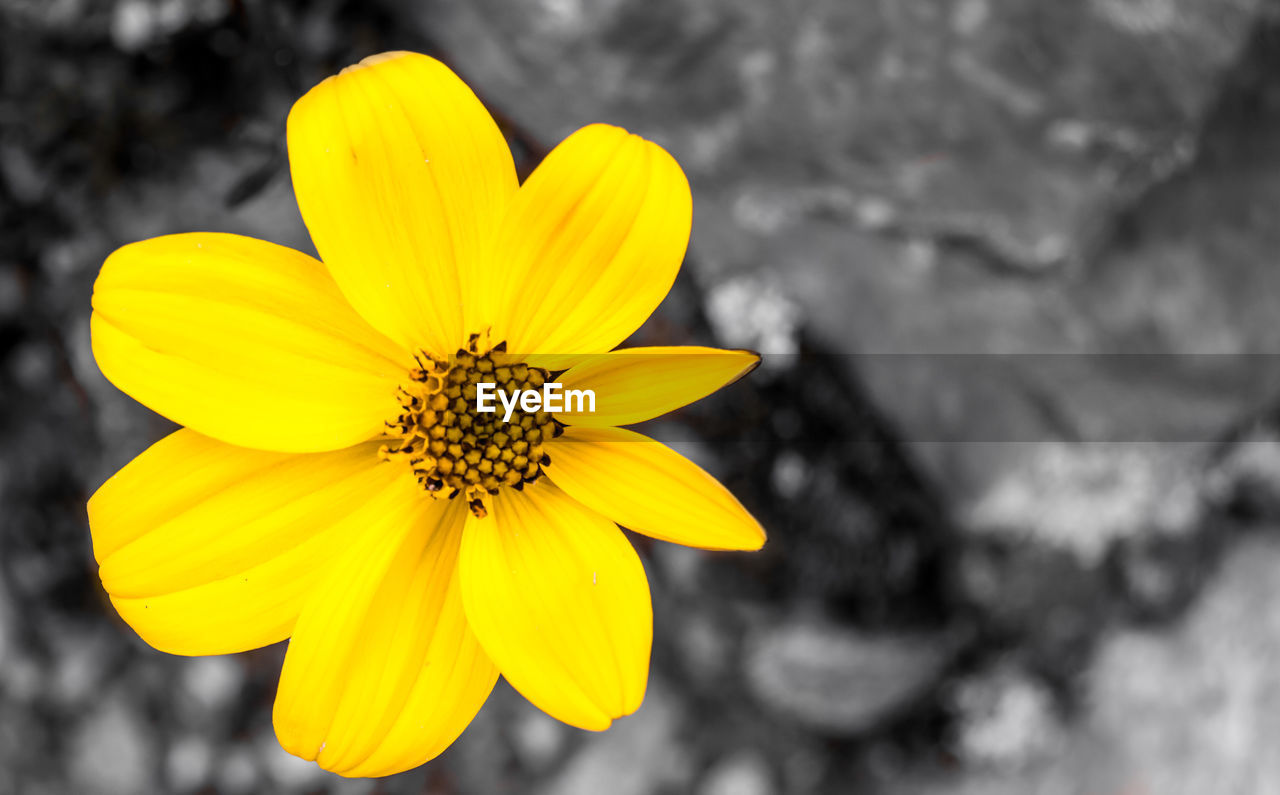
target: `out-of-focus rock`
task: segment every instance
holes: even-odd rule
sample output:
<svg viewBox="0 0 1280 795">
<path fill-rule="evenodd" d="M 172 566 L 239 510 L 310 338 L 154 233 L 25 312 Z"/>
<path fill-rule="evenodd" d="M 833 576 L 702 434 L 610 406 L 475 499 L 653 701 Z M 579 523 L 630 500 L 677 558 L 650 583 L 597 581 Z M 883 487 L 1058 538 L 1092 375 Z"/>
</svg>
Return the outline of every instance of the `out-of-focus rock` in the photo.
<svg viewBox="0 0 1280 795">
<path fill-rule="evenodd" d="M 3 701 L 5 720 L 0 722 L 0 786 L 7 792 L 17 792 L 32 779 L 39 780 L 54 775 L 66 781 L 66 771 L 53 772 L 42 768 L 41 761 L 42 747 L 49 741 L 48 732 L 41 724 L 38 711 L 25 705 Z"/>
<path fill-rule="evenodd" d="M 893 579 L 908 577 L 914 568 L 911 549 L 903 539 L 886 539 L 886 530 L 864 500 L 844 487 L 833 467 L 824 467 L 820 461 L 807 483 L 801 500 L 818 520 L 801 529 L 803 544 L 796 544 L 788 552 L 786 565 L 791 570 L 796 593 L 814 596 L 834 594 L 859 594 L 875 590 L 892 592 Z M 895 554 L 902 559 L 896 561 L 890 558 Z"/>
<path fill-rule="evenodd" d="M 548 145 L 589 121 L 617 122 L 667 145 L 690 174 L 696 198 L 692 261 L 710 290 L 709 315 L 719 333 L 738 341 L 760 305 L 796 307 L 776 326 L 798 321 L 817 341 L 846 359 L 937 481 L 962 509 L 990 502 L 1060 442 L 1173 442 L 1170 457 L 1192 456 L 1277 386 L 1277 377 L 1242 354 L 1279 350 L 1280 279 L 1269 265 L 1280 231 L 1268 220 L 1280 186 L 1254 142 L 1276 137 L 1276 122 L 1222 126 L 1235 91 L 1262 91 L 1269 68 L 1261 32 L 1270 25 L 1258 0 L 1137 2 L 1028 3 L 1021 0 L 909 1 L 880 6 L 823 0 L 785 9 L 768 2 L 541 2 L 437 0 L 417 7 L 417 28 L 440 43 L 484 97 Z M 1095 555 L 1118 537 L 1096 528 L 1084 532 L 1086 554 Z"/>
<path fill-rule="evenodd" d="M 967 765 L 1005 769 L 1020 768 L 1059 752 L 1064 741 L 1064 731 L 1049 688 L 1023 671 L 1009 666 L 1000 666 L 964 679 L 954 685 L 951 700 L 956 713 L 957 726 L 954 751 Z"/>
<path fill-rule="evenodd" d="M 225 656 L 191 658 L 186 660 L 182 672 L 181 688 L 184 694 L 191 698 L 196 708 L 203 711 L 219 710 L 224 707 L 238 696 L 244 680 L 244 672 L 241 663 L 231 657 Z"/>
<path fill-rule="evenodd" d="M 18 654 L 11 654 L 4 666 L 0 666 L 0 684 L 4 689 L 6 697 L 14 704 L 30 703 L 43 694 L 46 682 L 46 674 L 32 658 Z"/>
<path fill-rule="evenodd" d="M 1273 427 L 1265 426 L 1255 428 L 1229 444 L 1221 457 L 1212 467 L 1208 480 L 1216 501 L 1253 520 L 1280 520 L 1280 436 Z"/>
<path fill-rule="evenodd" d="M 758 751 L 742 750 L 727 755 L 715 761 L 705 774 L 698 788 L 698 795 L 771 795 L 777 790 L 775 781 L 776 777 L 766 757 Z"/>
<path fill-rule="evenodd" d="M 1027 793 L 1092 792 L 1136 792 L 1166 795 L 1200 795 L 1207 792 L 1246 795 L 1269 795 L 1280 776 L 1280 763 L 1270 745 L 1280 726 L 1280 621 L 1280 539 L 1254 535 L 1229 553 L 1215 582 L 1173 630 L 1118 630 L 1104 641 L 1083 686 L 1087 697 L 1065 729 L 1056 752 L 1028 757 L 1022 768 L 986 769 L 976 764 L 963 771 L 927 768 L 903 776 L 886 791 L 894 795 L 1023 795 Z"/>
<path fill-rule="evenodd" d="M 55 635 L 53 639 L 57 649 L 54 666 L 48 673 L 48 696 L 66 707 L 72 708 L 93 699 L 101 690 L 106 674 L 104 663 L 109 662 L 114 639 L 105 626 L 92 631 L 85 627 L 76 626 Z"/>
<path fill-rule="evenodd" d="M 703 581 L 703 576 L 707 566 L 707 556 L 700 550 L 669 543 L 662 543 L 653 545 L 650 553 L 651 565 L 667 585 L 675 590 L 686 593 L 693 593 Z"/>
<path fill-rule="evenodd" d="M 1017 638 L 1034 664 L 1058 676 L 1071 676 L 1089 661 L 1097 631 L 1118 608 L 1104 569 L 1086 567 L 1074 553 L 1031 543 L 973 543 L 966 544 L 954 560 L 956 597 L 980 611 L 985 630 L 1000 638 Z"/>
<path fill-rule="evenodd" d="M 254 750 L 246 745 L 235 745 L 226 750 L 218 761 L 216 767 L 216 785 L 219 791 L 236 794 L 258 792 L 263 788 L 262 771 Z"/>
<path fill-rule="evenodd" d="M 800 176 L 803 163 L 823 164 L 834 179 L 882 189 L 939 213 L 950 209 L 980 219 L 988 206 L 1039 221 L 1022 225 L 1028 250 L 1068 236 L 1069 215 L 1086 211 L 1088 194 L 1105 193 L 1112 159 L 1188 131 L 1213 96 L 1216 78 L 1232 62 L 1258 4 L 1253 0 L 1230 0 L 1210 8 L 1190 0 L 1162 4 L 1169 12 L 1133 25 L 1134 14 L 1117 13 L 1127 2 L 1028 5 L 1017 0 L 971 0 L 956 4 L 912 0 L 889 7 L 852 5 L 830 0 L 785 9 L 768 2 L 619 2 L 607 3 L 437 0 L 417 7 L 417 23 L 452 53 L 461 71 L 485 90 L 487 98 L 552 142 L 582 124 L 603 120 L 634 126 L 641 133 L 661 133 L 696 172 L 735 172 L 769 178 Z M 807 188 L 829 206 L 845 207 L 828 184 Z"/>
<path fill-rule="evenodd" d="M 617 721 L 607 733 L 590 735 L 559 773 L 538 790 L 546 795 L 589 795 L 599 792 L 603 781 L 608 783 L 609 795 L 646 795 L 653 792 L 687 790 L 692 776 L 691 761 L 678 741 L 677 733 L 682 717 L 683 705 L 657 681 L 651 681 L 642 707 L 631 716 Z"/>
<path fill-rule="evenodd" d="M 952 655 L 954 644 L 946 638 L 930 635 L 878 635 L 862 633 L 826 622 L 790 619 L 751 638 L 744 663 L 749 690 L 762 705 L 779 716 L 814 731 L 837 736 L 857 735 L 899 714 L 935 685 Z"/>
<path fill-rule="evenodd" d="M 132 704 L 118 695 L 102 700 L 96 710 L 77 727 L 76 734 L 69 738 L 73 748 L 69 758 L 72 766 L 71 776 L 78 791 L 100 793 L 104 795 L 133 795 L 137 793 L 156 791 L 153 776 L 156 749 L 152 746 L 154 735 L 147 728 Z"/>
<path fill-rule="evenodd" d="M 1222 554 L 1234 540 L 1231 526 L 1213 513 L 1199 534 L 1174 536 L 1150 536 L 1121 542 L 1112 558 L 1115 581 L 1129 617 L 1145 622 L 1174 619 L 1181 614 L 1197 595 L 1206 582 L 1211 580 Z"/>
<path fill-rule="evenodd" d="M 540 710 L 526 710 L 514 722 L 511 728 L 511 736 L 513 749 L 527 769 L 534 771 L 545 771 L 566 745 L 568 727 Z"/>
<path fill-rule="evenodd" d="M 735 653 L 739 640 L 737 624 L 717 610 L 707 609 L 705 597 L 693 597 L 695 604 L 683 603 L 673 604 L 661 614 L 675 639 L 684 671 L 696 682 L 708 688 L 723 682 L 735 669 Z"/>
<path fill-rule="evenodd" d="M 171 741 L 165 758 L 165 775 L 168 786 L 174 791 L 182 793 L 194 791 L 204 786 L 211 776 L 213 760 L 213 749 L 207 739 L 197 735 L 173 738 Z"/>
<path fill-rule="evenodd" d="M 707 310 L 708 318 L 720 339 L 728 346 L 755 350 L 765 355 L 761 363 L 767 372 L 788 369 L 796 363 L 792 357 L 797 353 L 799 344 L 797 338 L 801 317 L 800 308 L 786 297 L 785 293 L 776 283 L 760 281 L 750 277 L 740 277 L 723 282 L 712 287 L 707 293 Z"/>
<path fill-rule="evenodd" d="M 1040 444 L 1021 470 L 1005 473 L 962 519 L 974 531 L 1006 536 L 1021 541 L 1033 541 L 1073 553 L 1087 566 L 1095 566 L 1118 540 L 1153 534 L 1181 536 L 1193 531 L 1201 517 L 1204 505 L 1194 484 L 1195 470 L 1181 457 L 1172 454 L 1167 445 L 1068 444 Z"/>
<path fill-rule="evenodd" d="M 1118 633 L 1103 645 L 1090 678 L 1091 725 L 1113 742 L 1128 781 L 1139 782 L 1146 791 L 1179 795 L 1210 792 L 1264 793 L 1280 780 L 1280 761 L 1271 750 L 1271 740 L 1280 730 L 1280 591 L 1280 544 L 1273 538 L 1253 538 L 1231 552 L 1215 582 L 1174 632 L 1128 631 Z"/>
<path fill-rule="evenodd" d="M 771 483 L 775 491 L 785 499 L 795 499 L 801 495 L 803 489 L 807 486 L 811 473 L 809 465 L 803 457 L 791 451 L 786 451 L 775 460 L 771 476 Z"/>
<path fill-rule="evenodd" d="M 42 391 L 50 393 L 56 367 L 56 357 L 48 344 L 27 343 L 10 353 L 13 376 L 19 387 L 37 393 Z"/>
<path fill-rule="evenodd" d="M 125 52 L 135 52 L 165 39 L 195 24 L 213 24 L 231 11 L 231 3 L 226 0 L 119 0 L 115 6 L 111 21 L 110 34 L 115 45 Z"/>
</svg>

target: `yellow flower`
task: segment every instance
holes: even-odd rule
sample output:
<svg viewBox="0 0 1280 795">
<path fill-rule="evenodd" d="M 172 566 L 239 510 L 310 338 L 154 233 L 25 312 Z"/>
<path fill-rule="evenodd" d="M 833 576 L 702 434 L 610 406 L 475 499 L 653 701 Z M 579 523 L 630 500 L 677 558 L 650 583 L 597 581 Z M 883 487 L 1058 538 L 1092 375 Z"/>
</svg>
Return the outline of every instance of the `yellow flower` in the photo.
<svg viewBox="0 0 1280 795">
<path fill-rule="evenodd" d="M 616 524 L 656 538 L 708 549 L 758 549 L 765 532 L 732 495 L 704 471 L 663 445 L 622 428 L 697 400 L 741 376 L 759 361 L 753 352 L 677 347 L 613 350 L 649 316 L 670 288 L 686 249 L 692 219 L 689 186 L 677 163 L 660 147 L 615 127 L 594 124 L 569 136 L 521 186 L 502 134 L 473 93 L 443 65 L 421 54 L 391 53 L 370 58 L 324 81 L 296 103 L 288 119 L 289 161 L 298 204 L 322 260 L 249 237 L 209 233 L 170 235 L 125 246 L 109 256 L 94 287 L 93 352 L 105 376 L 126 393 L 185 427 L 151 447 L 104 484 L 88 503 L 94 549 L 104 587 L 122 618 L 156 649 L 183 655 L 225 654 L 290 639 L 274 709 L 276 735 L 288 751 L 345 776 L 378 776 L 412 768 L 436 756 L 463 731 L 501 675 L 534 704 L 571 725 L 600 731 L 641 705 L 653 633 L 649 590 L 640 559 Z M 477 382 L 532 389 L 551 379 L 597 395 L 597 412 L 481 414 L 474 409 Z"/>
</svg>

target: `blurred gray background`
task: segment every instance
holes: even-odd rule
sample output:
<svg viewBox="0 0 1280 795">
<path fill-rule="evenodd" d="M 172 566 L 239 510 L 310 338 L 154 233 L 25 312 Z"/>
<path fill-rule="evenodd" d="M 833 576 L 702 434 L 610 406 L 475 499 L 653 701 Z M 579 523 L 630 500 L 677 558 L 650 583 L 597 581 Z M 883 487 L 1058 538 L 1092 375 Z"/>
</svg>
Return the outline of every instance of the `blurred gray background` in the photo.
<svg viewBox="0 0 1280 795">
<path fill-rule="evenodd" d="M 459 793 L 768 795 L 853 792 L 892 795 L 1184 795 L 1280 793 L 1280 361 L 1280 4 L 1263 0 L 386 0 L 2 0 L 0 21 L 0 793 Z M 282 647 L 226 658 L 182 659 L 148 649 L 109 609 L 91 558 L 84 499 L 111 473 L 172 427 L 109 386 L 91 360 L 88 326 L 90 284 L 111 248 L 149 235 L 194 230 L 239 232 L 311 250 L 291 194 L 282 130 L 291 101 L 324 76 L 373 52 L 404 48 L 432 53 L 463 74 L 501 121 L 525 174 L 565 134 L 590 121 L 618 123 L 667 146 L 690 174 L 696 203 L 692 249 L 676 289 L 636 341 L 757 347 L 768 355 L 761 371 L 652 429 L 721 477 L 763 521 L 772 538 L 761 554 L 713 555 L 636 538 L 652 580 L 657 625 L 650 690 L 644 708 L 603 735 L 579 732 L 542 715 L 501 683 L 474 724 L 440 760 L 384 782 L 340 780 L 279 750 L 269 720 Z"/>
</svg>

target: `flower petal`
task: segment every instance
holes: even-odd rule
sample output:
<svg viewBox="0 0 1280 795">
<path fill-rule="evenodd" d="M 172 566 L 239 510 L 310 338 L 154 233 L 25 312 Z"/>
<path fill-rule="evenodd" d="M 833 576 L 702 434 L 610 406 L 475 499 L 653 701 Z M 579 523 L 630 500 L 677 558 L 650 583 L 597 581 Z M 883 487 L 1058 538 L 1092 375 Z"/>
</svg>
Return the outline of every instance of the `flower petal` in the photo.
<svg viewBox="0 0 1280 795">
<path fill-rule="evenodd" d="M 625 429 L 568 427 L 562 436 L 547 444 L 551 463 L 545 467 L 548 476 L 568 495 L 633 531 L 682 545 L 719 550 L 757 550 L 765 543 L 765 530 L 720 482 L 690 461 L 659 442 Z"/>
<path fill-rule="evenodd" d="M 520 492 L 504 489 L 493 498 L 493 510 L 485 520 L 469 515 L 460 558 L 462 594 L 467 617 L 483 647 L 513 687 L 550 715 L 580 728 L 602 730 L 615 718 L 634 712 L 644 700 L 652 635 L 652 613 L 645 570 L 631 545 L 618 528 L 543 479 Z"/>
<path fill-rule="evenodd" d="M 434 501 L 419 495 L 393 508 L 351 546 L 307 604 L 296 625 L 285 660 L 273 714 L 278 739 L 289 752 L 343 775 L 385 775 L 413 768 L 438 754 L 456 738 L 475 715 L 496 681 L 497 669 L 482 652 L 465 620 L 458 586 L 457 559 L 464 523 L 464 501 Z"/>
<path fill-rule="evenodd" d="M 160 237 L 124 246 L 109 256 L 94 286 L 91 328 L 94 355 L 101 370 L 117 387 L 174 421 L 231 444 L 290 452 L 311 452 L 336 449 L 364 441 L 383 430 L 383 421 L 396 413 L 395 386 L 407 369 L 407 355 L 369 326 L 347 304 L 320 262 L 290 249 L 237 235 L 196 233 Z"/>
<path fill-rule="evenodd" d="M 188 655 L 233 653 L 267 645 L 287 637 L 309 592 L 355 531 L 370 522 L 387 496 L 414 489 L 413 479 L 378 460 L 374 443 L 334 452 L 298 455 L 259 451 L 227 445 L 184 428 L 156 443 L 107 481 L 88 501 L 90 527 L 103 585 L 123 619 L 148 643 L 165 652 Z"/>
<path fill-rule="evenodd" d="M 495 277 L 490 314 L 496 339 L 506 339 L 513 354 L 570 354 L 607 352 L 642 324 L 669 291 L 684 256 L 691 228 L 692 202 L 688 182 L 676 161 L 660 147 L 614 126 L 592 125 L 577 131 L 555 148 L 521 187 L 503 223 L 493 255 L 502 269 Z M 562 370 L 548 360 L 537 363 Z"/>
<path fill-rule="evenodd" d="M 561 375 L 558 380 L 567 389 L 589 389 L 594 391 L 596 399 L 595 412 L 562 412 L 556 414 L 557 419 L 572 425 L 607 427 L 637 423 L 657 417 L 696 401 L 739 379 L 758 365 L 760 356 L 752 351 L 685 346 L 681 347 L 647 347 L 623 349 L 587 357 Z"/>
<path fill-rule="evenodd" d="M 320 83 L 295 103 L 288 120 L 288 143 L 291 171 L 299 207 L 318 251 L 347 298 L 370 323 L 411 350 L 424 349 L 437 355 L 453 353 L 473 330 L 465 300 L 479 291 L 473 280 L 480 277 L 494 233 L 518 184 L 510 151 L 497 125 L 470 89 L 444 65 L 424 55 L 401 52 L 376 55 Z"/>
</svg>

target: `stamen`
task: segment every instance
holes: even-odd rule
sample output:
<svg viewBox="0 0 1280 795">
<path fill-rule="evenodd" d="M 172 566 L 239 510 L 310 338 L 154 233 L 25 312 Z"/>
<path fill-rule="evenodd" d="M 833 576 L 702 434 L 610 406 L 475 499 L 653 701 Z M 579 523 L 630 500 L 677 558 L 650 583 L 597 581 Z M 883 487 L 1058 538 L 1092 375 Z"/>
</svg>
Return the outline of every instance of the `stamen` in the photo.
<svg viewBox="0 0 1280 795">
<path fill-rule="evenodd" d="M 397 388 L 397 399 L 403 412 L 385 423 L 390 440 L 378 450 L 381 459 L 406 463 L 425 492 L 436 498 L 451 499 L 463 494 L 473 515 L 483 518 L 487 513 L 486 501 L 504 485 L 519 490 L 527 483 L 535 483 L 550 460 L 542 445 L 563 433 L 563 426 L 544 411 L 529 413 L 517 409 L 507 423 L 498 412 L 480 413 L 476 410 L 477 383 L 495 383 L 498 390 L 511 395 L 520 390 L 538 390 L 549 378 L 549 372 L 509 358 L 505 340 L 490 346 L 487 332 L 469 335 L 467 345 L 447 359 L 437 359 L 422 351 L 413 355 L 417 366 L 409 371 L 409 382 Z"/>
</svg>

